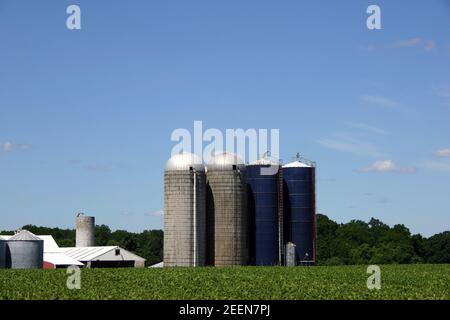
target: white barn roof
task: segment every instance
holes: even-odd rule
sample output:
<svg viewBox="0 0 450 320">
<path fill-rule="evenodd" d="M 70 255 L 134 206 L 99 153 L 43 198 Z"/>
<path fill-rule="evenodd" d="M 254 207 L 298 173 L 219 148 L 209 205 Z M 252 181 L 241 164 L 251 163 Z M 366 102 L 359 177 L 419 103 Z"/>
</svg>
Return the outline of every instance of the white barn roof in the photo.
<svg viewBox="0 0 450 320">
<path fill-rule="evenodd" d="M 145 259 L 134 254 L 124 249 L 117 246 L 105 246 L 101 247 L 76 247 L 60 248 L 66 255 L 77 260 L 82 262 L 86 262 L 95 260 L 104 261 L 145 261 Z M 120 250 L 119 251 L 119 255 L 116 255 L 116 249 Z"/>
<path fill-rule="evenodd" d="M 75 259 L 72 258 L 68 256 L 63 253 L 52 252 L 50 253 L 44 253 L 44 261 L 52 264 L 56 266 L 70 266 L 72 265 L 83 266 L 84 264 Z"/>
</svg>

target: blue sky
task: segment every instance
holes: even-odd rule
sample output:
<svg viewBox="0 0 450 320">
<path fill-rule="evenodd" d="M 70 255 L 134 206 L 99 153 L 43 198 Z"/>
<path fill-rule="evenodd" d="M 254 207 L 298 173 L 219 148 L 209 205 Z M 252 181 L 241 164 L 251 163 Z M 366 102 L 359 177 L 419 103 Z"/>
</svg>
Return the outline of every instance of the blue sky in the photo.
<svg viewBox="0 0 450 320">
<path fill-rule="evenodd" d="M 429 235 L 450 229 L 450 120 L 450 5 L 444 1 L 169 1 L 39 1 L 0 0 L 0 229 L 13 229 L 29 223 L 48 226 L 73 227 L 76 212 L 83 211 L 115 229 L 135 231 L 162 227 L 163 169 L 174 143 L 170 141 L 171 132 L 177 128 L 193 129 L 193 120 L 202 120 L 205 128 L 280 128 L 281 156 L 287 163 L 298 150 L 318 163 L 318 210 L 339 222 L 376 217 L 390 224 L 403 223 L 415 233 Z M 380 5 L 382 12 L 382 30 L 369 31 L 366 27 L 366 7 L 371 4 Z M 66 27 L 66 7 L 72 4 L 80 5 L 82 14 L 82 30 L 69 31 Z"/>
</svg>

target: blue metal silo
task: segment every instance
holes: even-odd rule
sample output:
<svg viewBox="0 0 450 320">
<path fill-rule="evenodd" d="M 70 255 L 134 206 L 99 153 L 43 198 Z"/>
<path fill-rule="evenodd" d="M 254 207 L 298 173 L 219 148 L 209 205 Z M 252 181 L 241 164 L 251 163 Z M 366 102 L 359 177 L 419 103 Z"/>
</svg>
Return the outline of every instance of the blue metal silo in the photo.
<svg viewBox="0 0 450 320">
<path fill-rule="evenodd" d="M 265 157 L 247 166 L 247 184 L 249 223 L 250 263 L 259 266 L 265 266 L 278 265 L 280 260 L 279 245 L 279 190 L 280 186 L 279 173 L 279 162 Z"/>
<path fill-rule="evenodd" d="M 316 232 L 315 185 L 315 163 L 307 160 L 303 159 L 297 154 L 297 159 L 293 162 L 283 166 L 283 195 L 284 203 L 283 207 L 284 213 L 284 234 L 286 243 L 291 242 L 295 244 L 296 265 L 307 265 L 314 264 L 316 260 Z"/>
</svg>

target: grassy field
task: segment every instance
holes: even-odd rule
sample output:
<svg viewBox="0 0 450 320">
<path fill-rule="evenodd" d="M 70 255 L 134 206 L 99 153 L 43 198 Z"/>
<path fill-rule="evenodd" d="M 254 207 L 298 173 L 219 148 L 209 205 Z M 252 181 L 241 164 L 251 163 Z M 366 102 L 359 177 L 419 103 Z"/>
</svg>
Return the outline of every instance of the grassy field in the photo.
<svg viewBox="0 0 450 320">
<path fill-rule="evenodd" d="M 68 290 L 66 284 L 68 275 L 65 270 L 0 270 L 0 299 L 237 299 L 280 299 L 284 300 L 301 299 L 450 299 L 450 265 L 381 265 L 381 290 L 368 290 L 366 283 L 369 276 L 366 272 L 366 266 L 310 267 L 289 268 L 275 267 L 208 268 L 189 269 L 185 268 L 163 269 L 83 269 L 81 275 L 81 290 Z"/>
</svg>

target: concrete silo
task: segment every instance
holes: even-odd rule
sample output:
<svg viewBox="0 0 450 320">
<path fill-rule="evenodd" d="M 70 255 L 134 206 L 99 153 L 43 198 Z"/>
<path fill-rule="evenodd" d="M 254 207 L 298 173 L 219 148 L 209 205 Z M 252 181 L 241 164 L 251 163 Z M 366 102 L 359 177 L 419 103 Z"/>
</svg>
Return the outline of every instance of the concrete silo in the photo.
<svg viewBox="0 0 450 320">
<path fill-rule="evenodd" d="M 30 232 L 24 230 L 20 230 L 13 236 L 6 241 L 6 268 L 19 269 L 39 269 L 43 268 L 44 241 Z"/>
<path fill-rule="evenodd" d="M 315 163 L 307 160 L 303 159 L 297 153 L 297 160 L 283 166 L 283 187 L 285 231 L 285 243 L 292 242 L 295 246 L 295 256 L 296 264 L 314 264 L 316 260 L 316 224 L 315 191 Z"/>
<path fill-rule="evenodd" d="M 208 210 L 208 245 L 209 265 L 222 266 L 247 265 L 249 252 L 248 241 L 248 217 L 246 207 L 246 168 L 242 161 L 234 154 L 223 153 L 215 156 L 211 159 L 207 165 Z"/>
<path fill-rule="evenodd" d="M 250 248 L 250 263 L 259 266 L 268 266 L 279 265 L 281 261 L 281 255 L 283 246 L 280 225 L 283 213 L 281 204 L 282 200 L 281 194 L 282 184 L 279 161 L 266 156 L 247 166 L 246 177 L 247 175 L 247 193 L 248 197 L 247 204 L 249 218 Z"/>
<path fill-rule="evenodd" d="M 81 213 L 76 216 L 76 247 L 91 247 L 95 246 L 95 217 L 85 216 Z"/>
<path fill-rule="evenodd" d="M 5 268 L 6 266 L 6 241 L 0 238 L 0 269 Z"/>
<path fill-rule="evenodd" d="M 173 155 L 166 165 L 164 176 L 164 267 L 170 267 L 181 266 L 185 267 L 205 265 L 206 255 L 206 180 L 205 169 L 200 158 L 194 154 L 186 153 Z"/>
</svg>

